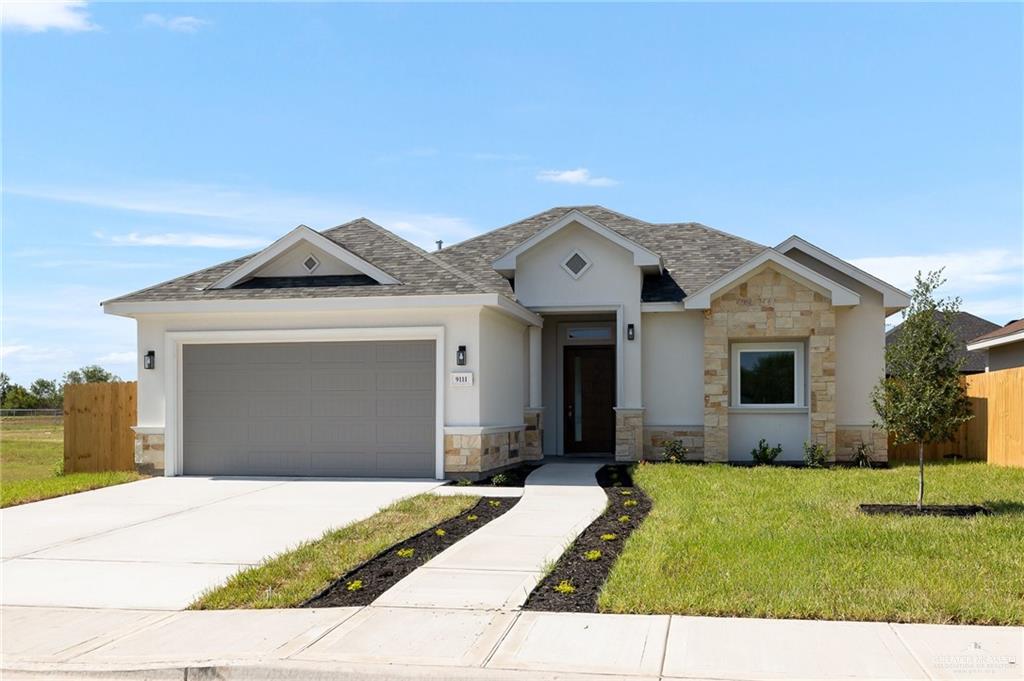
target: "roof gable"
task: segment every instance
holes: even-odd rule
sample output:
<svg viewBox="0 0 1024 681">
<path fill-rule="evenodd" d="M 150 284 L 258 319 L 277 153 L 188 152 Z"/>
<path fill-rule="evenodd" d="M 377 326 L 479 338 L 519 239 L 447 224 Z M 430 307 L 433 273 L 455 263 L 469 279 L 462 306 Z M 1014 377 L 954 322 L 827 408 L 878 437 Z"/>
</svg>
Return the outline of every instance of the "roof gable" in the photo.
<svg viewBox="0 0 1024 681">
<path fill-rule="evenodd" d="M 207 288 L 214 289 L 228 289 L 262 273 L 272 277 L 292 274 L 279 268 L 282 259 L 296 258 L 302 260 L 311 256 L 317 260 L 317 266 L 310 274 L 314 273 L 322 263 L 323 256 L 334 260 L 333 267 L 327 267 L 331 274 L 344 275 L 365 275 L 380 284 L 400 284 L 397 279 L 333 241 L 304 225 L 300 225 L 293 230 L 230 271 Z M 305 251 L 314 251 L 307 255 Z"/>
<path fill-rule="evenodd" d="M 793 235 L 775 247 L 776 251 L 784 254 L 794 249 L 799 250 L 872 289 L 881 293 L 883 297 L 883 306 L 888 310 L 893 311 L 907 307 L 910 303 L 910 296 L 905 292 L 868 273 L 797 236 Z"/>
<path fill-rule="evenodd" d="M 857 305 L 860 301 L 860 296 L 851 290 L 772 249 L 768 248 L 745 263 L 725 274 L 685 299 L 685 308 L 690 309 L 709 309 L 715 294 L 729 289 L 768 267 L 780 268 L 787 275 L 814 289 L 821 291 L 829 295 L 834 306 Z"/>
<path fill-rule="evenodd" d="M 537 232 L 497 258 L 492 264 L 494 269 L 504 275 L 511 276 L 515 271 L 518 256 L 533 248 L 570 225 L 578 224 L 594 232 L 631 253 L 634 265 L 660 272 L 662 264 L 660 256 L 577 209 L 573 209 L 546 227 Z"/>
</svg>

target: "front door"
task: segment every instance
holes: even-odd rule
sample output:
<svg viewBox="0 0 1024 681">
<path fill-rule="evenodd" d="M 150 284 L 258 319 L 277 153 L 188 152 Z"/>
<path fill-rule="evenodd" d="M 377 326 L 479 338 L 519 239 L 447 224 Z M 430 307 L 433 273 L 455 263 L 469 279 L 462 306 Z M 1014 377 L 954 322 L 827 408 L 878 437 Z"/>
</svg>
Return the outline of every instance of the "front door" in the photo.
<svg viewBox="0 0 1024 681">
<path fill-rule="evenodd" d="M 564 451 L 568 454 L 572 453 L 605 454 L 614 452 L 615 422 L 615 350 L 613 346 L 565 346 L 564 351 Z"/>
</svg>

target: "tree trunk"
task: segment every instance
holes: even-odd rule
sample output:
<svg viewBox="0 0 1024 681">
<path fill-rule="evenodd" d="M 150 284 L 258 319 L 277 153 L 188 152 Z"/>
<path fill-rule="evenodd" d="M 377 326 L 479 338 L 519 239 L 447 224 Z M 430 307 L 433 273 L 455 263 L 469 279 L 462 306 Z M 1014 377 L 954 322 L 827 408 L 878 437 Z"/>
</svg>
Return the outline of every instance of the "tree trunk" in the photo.
<svg viewBox="0 0 1024 681">
<path fill-rule="evenodd" d="M 918 442 L 919 464 L 919 486 L 917 506 L 919 510 L 923 507 L 924 491 L 924 442 Z"/>
</svg>

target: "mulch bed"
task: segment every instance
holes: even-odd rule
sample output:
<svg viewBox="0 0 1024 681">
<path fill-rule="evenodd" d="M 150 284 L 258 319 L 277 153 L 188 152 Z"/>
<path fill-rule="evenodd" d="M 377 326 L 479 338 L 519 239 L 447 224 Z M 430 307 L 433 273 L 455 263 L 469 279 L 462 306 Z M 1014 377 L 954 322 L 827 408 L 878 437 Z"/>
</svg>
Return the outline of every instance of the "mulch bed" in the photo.
<svg viewBox="0 0 1024 681">
<path fill-rule="evenodd" d="M 530 595 L 523 608 L 529 610 L 568 612 L 597 612 L 597 602 L 601 589 L 627 538 L 641 523 L 652 507 L 651 499 L 638 487 L 633 486 L 629 465 L 608 465 L 598 471 L 597 478 L 608 497 L 608 507 L 604 513 L 591 523 L 561 557 L 551 572 L 541 581 Z M 560 592 L 555 589 L 565 581 L 576 589 L 571 593 Z M 600 551 L 600 556 L 595 560 L 586 560 L 587 551 Z M 616 535 L 612 540 L 602 539 L 602 535 Z M 629 516 L 628 521 L 619 521 L 622 516 Z"/>
<path fill-rule="evenodd" d="M 482 479 L 476 480 L 471 480 L 464 478 L 451 481 L 447 484 L 458 486 L 516 487 L 524 487 L 527 476 L 542 465 L 538 463 L 524 463 L 514 467 L 504 470 Z"/>
<path fill-rule="evenodd" d="M 484 497 L 470 510 L 430 528 L 402 542 L 396 544 L 348 572 L 299 607 L 321 607 L 364 606 L 370 603 L 414 570 L 458 541 L 509 510 L 518 502 L 518 498 L 490 498 Z M 410 548 L 413 554 L 406 556 L 398 555 L 400 550 L 405 553 Z M 361 586 L 352 589 L 357 582 Z M 477 516 L 470 521 L 469 516 Z"/>
<path fill-rule="evenodd" d="M 989 509 L 978 505 L 926 505 L 920 508 L 913 504 L 860 504 L 860 511 L 869 515 L 935 516 L 952 517 L 972 517 L 979 514 L 988 515 L 992 513 Z"/>
</svg>

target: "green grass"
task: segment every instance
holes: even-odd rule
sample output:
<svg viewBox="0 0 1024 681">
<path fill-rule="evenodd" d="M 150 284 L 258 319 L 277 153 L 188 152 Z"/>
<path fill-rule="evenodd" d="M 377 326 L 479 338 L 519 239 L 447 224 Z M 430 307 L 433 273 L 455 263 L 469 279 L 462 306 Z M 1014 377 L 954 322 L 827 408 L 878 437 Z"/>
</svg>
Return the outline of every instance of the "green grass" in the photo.
<svg viewBox="0 0 1024 681">
<path fill-rule="evenodd" d="M 141 477 L 137 473 L 128 471 L 62 474 L 63 454 L 63 426 L 49 418 L 21 417 L 8 417 L 0 420 L 0 507 L 6 507 L 136 480 Z"/>
<path fill-rule="evenodd" d="M 862 502 L 905 503 L 916 501 L 917 467 L 905 466 L 887 470 L 834 469 L 740 468 L 724 466 L 638 466 L 633 479 L 653 498 L 654 508 L 641 527 L 630 537 L 599 598 L 600 611 L 611 612 L 948 623 L 1024 624 L 1024 471 L 968 462 L 951 465 L 930 465 L 926 470 L 926 503 L 984 503 L 996 513 L 969 519 L 926 517 L 865 516 L 856 509 Z"/>
<path fill-rule="evenodd" d="M 192 609 L 281 608 L 295 607 L 318 593 L 332 581 L 391 546 L 470 509 L 478 502 L 478 497 L 461 495 L 445 496 L 423 494 L 397 502 L 366 519 L 325 533 L 321 539 L 304 543 L 294 549 L 271 558 L 260 565 L 242 571 L 231 577 L 225 585 L 209 591 L 192 604 Z"/>
</svg>

